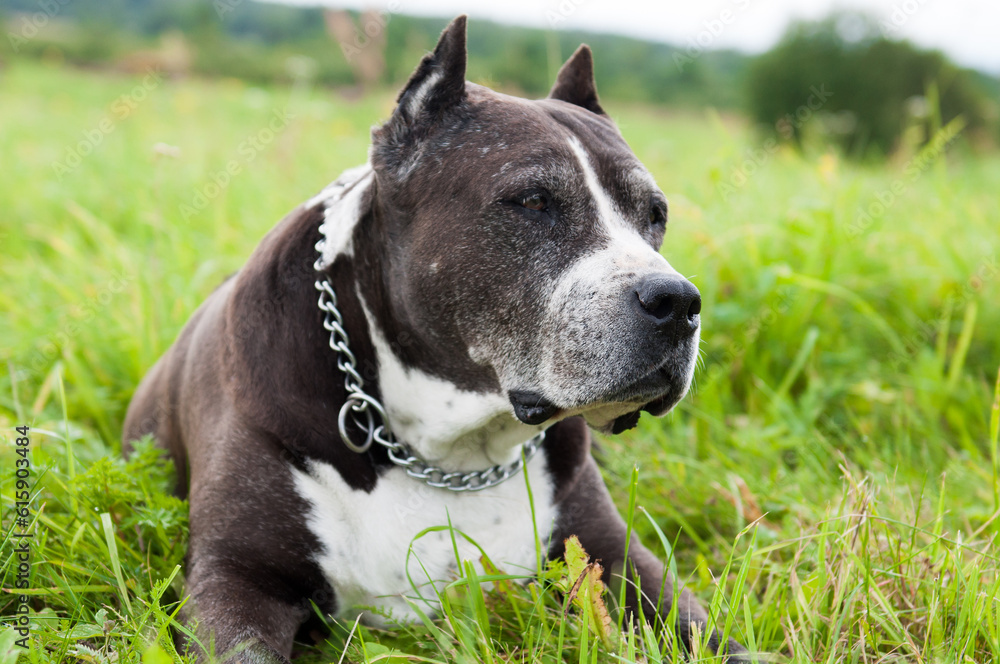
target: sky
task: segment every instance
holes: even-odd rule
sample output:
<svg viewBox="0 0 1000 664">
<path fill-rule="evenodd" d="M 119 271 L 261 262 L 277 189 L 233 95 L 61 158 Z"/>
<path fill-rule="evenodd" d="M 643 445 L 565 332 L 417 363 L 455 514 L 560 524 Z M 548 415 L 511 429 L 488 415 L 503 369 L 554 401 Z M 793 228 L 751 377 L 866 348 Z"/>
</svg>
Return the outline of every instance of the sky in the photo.
<svg viewBox="0 0 1000 664">
<path fill-rule="evenodd" d="M 959 64 L 1000 75 L 1000 2 L 985 0 L 703 0 L 689 2 L 640 0 L 488 0 L 285 0 L 299 4 L 321 4 L 358 9 L 374 8 L 395 13 L 445 17 L 467 13 L 471 19 L 489 19 L 510 24 L 544 28 L 568 28 L 628 35 L 690 48 L 731 48 L 750 53 L 762 52 L 775 44 L 791 20 L 820 18 L 837 9 L 863 10 L 874 16 L 885 36 L 908 39 L 922 46 L 941 49 Z"/>
</svg>

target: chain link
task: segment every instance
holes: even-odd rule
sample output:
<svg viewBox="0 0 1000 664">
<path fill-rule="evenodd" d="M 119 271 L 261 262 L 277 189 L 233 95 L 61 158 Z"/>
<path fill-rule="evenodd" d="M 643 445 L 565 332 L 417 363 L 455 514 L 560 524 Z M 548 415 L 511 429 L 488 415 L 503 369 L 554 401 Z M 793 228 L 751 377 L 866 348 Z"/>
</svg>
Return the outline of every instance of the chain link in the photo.
<svg viewBox="0 0 1000 664">
<path fill-rule="evenodd" d="M 315 281 L 315 289 L 319 291 L 318 306 L 324 314 L 323 326 L 330 334 L 329 346 L 337 353 L 337 366 L 344 375 L 344 382 L 347 398 L 338 415 L 338 427 L 341 438 L 347 447 L 357 453 L 365 453 L 374 442 L 387 449 L 389 458 L 394 464 L 403 468 L 408 476 L 420 480 L 429 486 L 457 492 L 480 491 L 497 485 L 516 475 L 535 454 L 544 440 L 545 432 L 541 432 L 522 446 L 522 455 L 515 461 L 506 465 L 495 465 L 480 471 L 464 472 L 458 471 L 450 472 L 427 463 L 407 444 L 396 440 L 391 431 L 385 409 L 378 400 L 364 391 L 364 380 L 357 369 L 357 358 L 350 349 L 350 338 L 343 326 L 343 317 L 338 307 L 337 297 L 328 278 Z M 365 434 L 367 439 L 359 445 L 352 440 L 347 429 L 347 416 Z M 323 239 L 316 245 L 322 254 Z M 315 266 L 318 271 L 322 269 L 319 259 Z"/>
</svg>

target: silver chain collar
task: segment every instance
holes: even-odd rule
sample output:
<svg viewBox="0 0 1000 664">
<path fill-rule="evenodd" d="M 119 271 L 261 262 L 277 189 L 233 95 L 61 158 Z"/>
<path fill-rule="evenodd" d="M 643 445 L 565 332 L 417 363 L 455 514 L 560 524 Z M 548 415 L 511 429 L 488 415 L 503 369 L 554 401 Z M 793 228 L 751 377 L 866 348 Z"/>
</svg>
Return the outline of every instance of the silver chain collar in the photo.
<svg viewBox="0 0 1000 664">
<path fill-rule="evenodd" d="M 364 380 L 357 369 L 356 357 L 350 349 L 350 339 L 343 325 L 343 317 L 337 305 L 337 297 L 327 277 L 314 283 L 319 292 L 318 307 L 324 314 L 323 327 L 330 332 L 329 346 L 337 353 L 337 365 L 343 374 L 347 398 L 338 414 L 338 429 L 342 440 L 347 447 L 357 453 L 366 453 L 374 442 L 385 448 L 391 461 L 405 470 L 406 474 L 432 487 L 458 492 L 480 491 L 497 485 L 516 475 L 539 449 L 545 437 L 544 431 L 523 444 L 521 457 L 507 465 L 495 465 L 480 471 L 464 472 L 458 471 L 450 472 L 426 462 L 407 444 L 396 440 L 391 431 L 385 410 L 379 400 L 364 391 Z M 360 446 L 351 440 L 347 430 L 347 416 L 367 437 Z M 318 272 L 322 271 L 321 258 L 313 265 Z M 321 253 L 324 239 L 316 245 Z"/>
</svg>

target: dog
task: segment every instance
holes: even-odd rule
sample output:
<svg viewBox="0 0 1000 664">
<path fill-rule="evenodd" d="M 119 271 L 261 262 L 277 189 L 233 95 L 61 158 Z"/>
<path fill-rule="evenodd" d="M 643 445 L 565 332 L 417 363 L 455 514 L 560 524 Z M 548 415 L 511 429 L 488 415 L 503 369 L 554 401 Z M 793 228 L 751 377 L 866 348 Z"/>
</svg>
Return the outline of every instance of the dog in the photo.
<svg viewBox="0 0 1000 664">
<path fill-rule="evenodd" d="M 445 29 L 433 53 L 425 56 L 400 94 L 389 121 L 373 129 L 369 163 L 348 171 L 318 195 L 293 211 L 266 236 L 241 270 L 212 293 L 137 388 L 124 425 L 124 444 L 150 434 L 169 451 L 178 469 L 178 491 L 190 500 L 190 544 L 186 568 L 190 613 L 204 642 L 243 661 L 289 661 L 294 636 L 316 607 L 329 615 L 380 624 L 415 619 L 414 601 L 434 602 L 428 583 L 453 576 L 456 565 L 450 526 L 461 557 L 479 561 L 478 544 L 503 570 L 536 571 L 537 540 L 553 558 L 563 555 L 566 538 L 576 535 L 589 555 L 603 565 L 605 582 L 628 569 L 627 611 L 636 619 L 665 620 L 676 594 L 661 562 L 633 536 L 626 549 L 626 526 L 613 504 L 592 455 L 588 427 L 615 434 L 635 426 L 642 411 L 661 416 L 679 402 L 690 386 L 699 346 L 700 292 L 659 254 L 667 220 L 667 199 L 623 139 L 597 98 L 591 51 L 583 44 L 562 67 L 547 99 L 528 101 L 466 82 L 466 17 L 460 16 Z M 697 627 L 715 650 L 737 661 L 746 651 L 732 639 L 722 644 L 701 605 L 687 590 L 679 591 L 676 630 L 685 644 Z"/>
</svg>

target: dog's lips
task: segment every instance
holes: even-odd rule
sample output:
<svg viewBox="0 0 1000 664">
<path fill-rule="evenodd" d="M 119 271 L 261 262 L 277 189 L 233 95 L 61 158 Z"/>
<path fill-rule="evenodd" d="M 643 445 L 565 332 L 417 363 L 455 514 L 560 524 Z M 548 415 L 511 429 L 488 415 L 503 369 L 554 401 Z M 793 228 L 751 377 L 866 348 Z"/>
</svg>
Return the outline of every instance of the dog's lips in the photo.
<svg viewBox="0 0 1000 664">
<path fill-rule="evenodd" d="M 607 433 L 617 434 L 633 428 L 637 425 L 642 412 L 647 412 L 655 416 L 663 415 L 679 402 L 686 391 L 686 381 L 678 381 L 678 375 L 668 363 L 654 369 L 637 380 L 601 399 L 594 407 L 582 409 L 582 413 L 592 427 Z"/>
<path fill-rule="evenodd" d="M 669 363 L 664 363 L 637 379 L 614 391 L 602 399 L 603 403 L 647 404 L 666 399 L 670 396 L 685 391 L 678 379 L 678 374 Z"/>
<path fill-rule="evenodd" d="M 659 417 L 667 412 L 679 401 L 679 397 L 675 398 L 673 394 L 668 393 L 644 405 L 641 410 L 650 413 L 651 415 Z"/>
<path fill-rule="evenodd" d="M 535 426 L 556 418 L 582 415 L 592 427 L 606 433 L 617 434 L 635 427 L 643 410 L 660 417 L 678 402 L 686 390 L 686 383 L 678 382 L 677 373 L 670 363 L 664 363 L 636 380 L 589 403 L 575 406 L 559 407 L 537 390 L 517 389 L 508 391 L 508 398 L 513 408 L 514 414 L 521 423 Z"/>
<path fill-rule="evenodd" d="M 529 425 L 538 425 L 555 416 L 560 409 L 538 392 L 527 390 L 511 390 L 508 395 L 516 417 L 522 422 Z"/>
<path fill-rule="evenodd" d="M 615 435 L 631 429 L 637 426 L 641 413 L 641 409 L 639 410 L 633 411 L 617 418 L 611 423 L 611 433 Z"/>
</svg>

